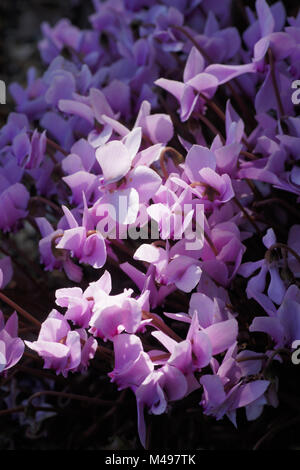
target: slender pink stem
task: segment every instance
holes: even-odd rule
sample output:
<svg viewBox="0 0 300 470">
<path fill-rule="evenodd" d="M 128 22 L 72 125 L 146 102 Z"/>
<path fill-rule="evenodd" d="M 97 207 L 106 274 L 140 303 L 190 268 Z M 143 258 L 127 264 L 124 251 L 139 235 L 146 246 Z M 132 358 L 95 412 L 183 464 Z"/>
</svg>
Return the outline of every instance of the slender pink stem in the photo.
<svg viewBox="0 0 300 470">
<path fill-rule="evenodd" d="M 160 319 L 150 312 L 143 310 L 142 313 L 144 319 L 151 319 L 152 321 L 152 325 L 156 327 L 178 342 L 180 342 L 183 340 L 170 328 Z"/>
</svg>

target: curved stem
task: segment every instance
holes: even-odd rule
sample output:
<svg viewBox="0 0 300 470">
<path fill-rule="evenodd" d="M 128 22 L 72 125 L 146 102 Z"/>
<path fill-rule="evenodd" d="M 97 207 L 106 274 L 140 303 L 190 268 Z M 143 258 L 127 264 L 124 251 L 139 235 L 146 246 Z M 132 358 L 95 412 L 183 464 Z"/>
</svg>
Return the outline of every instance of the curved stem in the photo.
<svg viewBox="0 0 300 470">
<path fill-rule="evenodd" d="M 243 213 L 244 215 L 251 224 L 255 229 L 258 235 L 262 235 L 261 234 L 260 230 L 256 223 L 253 219 L 240 202 L 237 198 L 238 197 L 234 197 L 233 199 L 236 204 L 240 209 Z"/>
<path fill-rule="evenodd" d="M 6 250 L 2 247 L 0 247 L 0 251 L 1 251 L 7 256 L 11 257 L 12 262 L 14 263 L 22 275 L 23 275 L 27 276 L 30 280 L 36 287 L 40 288 L 40 286 L 31 274 L 26 270 L 25 272 L 24 268 L 25 267 L 21 265 L 17 259 L 16 261 L 16 257 L 11 256 L 11 254 Z"/>
<path fill-rule="evenodd" d="M 182 342 L 183 340 L 170 328 L 160 319 L 150 312 L 144 310 L 143 309 L 142 314 L 143 319 L 150 319 L 152 320 L 151 324 L 169 336 L 177 342 Z"/>
<path fill-rule="evenodd" d="M 254 202 L 254 206 L 257 207 L 258 207 L 271 204 L 280 204 L 289 211 L 292 215 L 296 217 L 300 220 L 300 215 L 299 211 L 292 206 L 284 200 L 276 197 L 271 198 L 258 201 Z"/>
<path fill-rule="evenodd" d="M 31 404 L 34 399 L 44 395 L 54 396 L 58 397 L 65 398 L 72 400 L 82 401 L 88 403 L 92 403 L 101 406 L 110 406 L 115 405 L 115 401 L 109 400 L 103 400 L 95 397 L 91 397 L 64 392 L 52 391 L 39 391 L 41 392 L 34 393 L 28 400 L 28 406 Z"/>
<path fill-rule="evenodd" d="M 243 114 L 243 115 L 247 117 L 247 121 L 251 123 L 255 128 L 257 123 L 256 123 L 255 119 L 251 113 L 250 113 L 246 103 L 244 101 L 240 95 L 236 92 L 234 88 L 230 82 L 226 82 L 224 85 L 227 87 L 234 98 Z"/>
<path fill-rule="evenodd" d="M 210 57 L 206 52 L 197 42 L 194 38 L 189 32 L 189 31 L 184 28 L 184 27 L 176 25 L 171 25 L 172 28 L 177 30 L 186 36 L 192 43 L 200 53 L 206 60 L 208 63 L 212 63 L 212 59 Z"/>
<path fill-rule="evenodd" d="M 279 118 L 283 117 L 284 113 L 284 110 L 280 95 L 279 89 L 278 88 L 275 70 L 274 63 L 274 59 L 273 54 L 271 48 L 269 48 L 268 51 L 268 57 L 270 68 L 272 82 L 276 98 L 278 108 L 278 112 Z"/>
<path fill-rule="evenodd" d="M 241 96 L 236 92 L 234 88 L 230 82 L 226 82 L 224 85 L 230 92 L 239 106 L 241 110 L 250 122 L 254 124 L 255 122 L 253 115 L 251 115 L 246 104 L 243 100 Z M 181 26 L 175 25 L 171 25 L 172 28 L 177 30 L 186 36 L 192 43 L 209 64 L 213 63 L 212 59 L 206 52 L 197 42 L 193 37 L 191 33 Z"/>
<path fill-rule="evenodd" d="M 51 139 L 47 137 L 46 141 L 48 146 L 49 146 L 56 150 L 57 151 L 61 152 L 64 156 L 68 156 L 69 154 L 70 153 L 65 150 L 58 144 Z"/>
<path fill-rule="evenodd" d="M 110 243 L 112 245 L 121 251 L 125 254 L 132 258 L 133 258 L 134 252 L 126 245 L 115 239 L 107 238 L 107 239 Z"/>
<path fill-rule="evenodd" d="M 215 127 L 213 123 L 203 115 L 199 113 L 197 117 L 211 130 L 214 135 L 218 135 L 220 138 L 223 145 L 225 145 L 225 139 L 219 130 Z"/>
<path fill-rule="evenodd" d="M 207 105 L 211 108 L 224 123 L 226 122 L 226 117 L 224 113 L 220 107 L 212 100 L 208 98 L 202 93 L 200 93 L 201 98 L 202 98 L 206 101 Z M 245 137 L 242 137 L 242 141 L 246 147 L 248 150 L 250 146 Z"/>
<path fill-rule="evenodd" d="M 160 165 L 165 179 L 168 179 L 168 174 L 165 162 L 165 154 L 169 152 L 174 154 L 175 156 L 179 161 L 179 162 L 183 162 L 185 160 L 184 159 L 180 152 L 175 149 L 172 147 L 166 147 L 161 151 L 159 161 L 160 159 Z"/>
<path fill-rule="evenodd" d="M 280 242 L 273 244 L 267 251 L 265 255 L 265 257 L 268 262 L 270 262 L 270 257 L 271 253 L 274 249 L 281 248 L 282 248 L 290 252 L 296 259 L 300 264 L 300 257 L 296 251 L 294 249 L 283 243 L 278 243 Z"/>
<path fill-rule="evenodd" d="M 113 351 L 103 346 L 98 345 L 97 350 L 106 360 L 108 360 L 112 359 L 113 355 Z"/>
<path fill-rule="evenodd" d="M 267 355 L 265 354 L 260 354 L 262 355 L 252 356 L 238 358 L 237 357 L 236 362 L 242 362 L 254 360 L 262 360 L 267 359 Z"/>
<path fill-rule="evenodd" d="M 224 113 L 218 105 L 212 100 L 208 98 L 202 93 L 200 93 L 200 97 L 204 99 L 209 107 L 218 115 L 223 122 L 227 121 L 226 120 L 226 117 Z"/>
<path fill-rule="evenodd" d="M 41 324 L 39 320 L 38 320 L 25 310 L 16 303 L 9 298 L 2 292 L 0 292 L 0 299 L 11 307 L 15 310 L 22 316 L 32 323 L 38 328 L 40 328 Z"/>
<path fill-rule="evenodd" d="M 53 381 L 61 384 L 65 384 L 65 380 L 63 377 L 55 375 L 54 372 L 52 375 L 51 373 L 44 370 L 37 369 L 30 367 L 18 364 L 16 367 L 18 372 L 22 372 L 27 374 L 36 376 L 42 379 L 52 380 Z M 34 358 L 37 359 L 41 359 L 39 358 Z M 24 354 L 25 356 L 25 351 Z"/>
<path fill-rule="evenodd" d="M 0 410 L 0 416 L 3 416 L 19 412 L 23 412 L 25 410 L 25 406 L 18 406 L 13 408 L 2 410 Z"/>
<path fill-rule="evenodd" d="M 240 154 L 245 156 L 251 160 L 258 160 L 260 157 L 250 152 L 246 151 L 240 151 Z"/>
<path fill-rule="evenodd" d="M 218 252 L 213 242 L 210 237 L 207 233 L 207 232 L 204 231 L 204 236 L 207 242 L 215 255 L 216 257 L 218 254 Z"/>
<path fill-rule="evenodd" d="M 281 353 L 288 354 L 290 354 L 290 352 L 288 349 L 284 348 L 277 348 L 279 349 L 275 349 L 268 358 L 268 359 L 262 371 L 263 376 L 264 375 L 268 369 L 270 365 L 276 356 Z"/>
<path fill-rule="evenodd" d="M 61 207 L 54 203 L 52 201 L 41 196 L 35 196 L 30 198 L 30 201 L 34 201 L 33 202 L 37 201 L 49 206 L 50 207 L 55 211 L 59 213 L 59 215 L 61 215 L 63 211 L 62 211 Z"/>
<path fill-rule="evenodd" d="M 288 421 L 273 428 L 272 428 L 254 445 L 253 450 L 258 450 L 264 442 L 270 438 L 270 437 L 291 426 L 298 423 L 300 421 L 300 417 L 299 415 L 297 416 L 292 418 Z"/>
</svg>

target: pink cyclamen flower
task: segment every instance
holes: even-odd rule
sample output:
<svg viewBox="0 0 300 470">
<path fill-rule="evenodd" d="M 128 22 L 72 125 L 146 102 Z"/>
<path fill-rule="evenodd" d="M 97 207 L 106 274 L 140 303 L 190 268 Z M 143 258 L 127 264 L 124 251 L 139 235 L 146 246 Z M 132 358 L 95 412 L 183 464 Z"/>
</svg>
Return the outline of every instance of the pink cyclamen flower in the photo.
<svg viewBox="0 0 300 470">
<path fill-rule="evenodd" d="M 31 342 L 25 341 L 26 345 L 38 353 L 44 360 L 44 368 L 50 368 L 55 370 L 57 374 L 61 373 L 66 377 L 69 371 L 74 372 L 86 367 L 88 360 L 94 356 L 96 349 L 96 340 L 88 340 L 85 331 L 79 330 L 72 331 L 67 321 L 64 316 L 54 309 L 50 313 L 46 320 L 42 323 L 40 332 L 37 341 Z"/>
<path fill-rule="evenodd" d="M 287 290 L 280 306 L 274 316 L 261 316 L 254 318 L 252 323 L 249 328 L 250 332 L 258 331 L 266 333 L 274 340 L 276 348 L 293 345 L 293 341 L 299 340 L 300 336 L 300 289 L 293 283 Z"/>
<path fill-rule="evenodd" d="M 114 338 L 115 366 L 114 370 L 109 375 L 113 382 L 117 382 L 119 390 L 129 387 L 133 390 L 136 396 L 138 416 L 138 430 L 142 445 L 145 446 L 146 432 L 144 413 L 145 408 L 151 413 L 156 414 L 162 414 L 166 409 L 168 401 L 178 400 L 184 396 L 188 389 L 188 385 L 183 373 L 178 369 L 168 364 L 165 365 L 158 370 L 154 370 L 154 365 L 148 353 L 144 352 L 141 340 L 135 335 L 122 334 Z"/>
<path fill-rule="evenodd" d="M 221 174 L 221 175 L 217 173 L 217 159 L 213 151 L 201 145 L 193 145 L 188 152 L 184 165 L 183 179 L 172 175 L 171 180 L 179 186 L 185 188 L 190 187 L 193 194 L 209 209 L 216 205 L 227 202 L 234 197 L 234 193 L 229 175 L 225 173 Z"/>
<path fill-rule="evenodd" d="M 71 255 L 78 258 L 79 262 L 88 264 L 97 269 L 102 267 L 106 261 L 106 247 L 104 237 L 97 231 L 93 230 L 89 231 L 85 226 L 79 226 L 79 225 L 74 217 L 67 207 L 63 206 L 63 209 L 70 228 L 64 231 L 62 236 L 56 246 L 57 249 L 66 250 L 70 251 Z"/>
<path fill-rule="evenodd" d="M 248 298 L 254 298 L 265 310 L 270 316 L 275 316 L 276 310 L 274 303 L 280 305 L 286 293 L 287 288 L 283 280 L 280 275 L 278 262 L 270 257 L 254 262 L 247 262 L 241 265 L 238 272 L 244 277 L 248 277 L 257 270 L 260 269 L 257 275 L 251 277 L 248 283 L 246 291 Z M 276 242 L 276 238 L 273 229 L 269 228 L 262 240 L 266 248 L 270 249 Z M 264 292 L 266 285 L 268 271 L 270 275 L 270 281 L 267 292 L 267 296 Z"/>
<path fill-rule="evenodd" d="M 0 310 L 0 374 L 4 372 L 15 365 L 21 358 L 23 354 L 24 350 L 24 344 L 22 340 L 18 336 L 18 318 L 16 312 L 13 313 L 5 323 L 3 314 Z"/>
<path fill-rule="evenodd" d="M 236 410 L 241 407 L 245 407 L 248 420 L 254 419 L 261 414 L 264 405 L 269 402 L 266 396 L 271 383 L 267 380 L 256 379 L 262 367 L 262 361 L 259 354 L 251 351 L 244 350 L 238 353 L 237 343 L 235 342 L 228 349 L 220 365 L 216 360 L 212 364 L 213 374 L 209 375 L 203 375 L 200 380 L 204 390 L 201 403 L 204 409 L 204 413 L 208 415 L 213 415 L 217 420 L 222 419 L 225 414 L 236 427 Z M 250 381 L 244 378 L 251 377 Z M 248 356 L 250 360 L 245 360 Z"/>
<path fill-rule="evenodd" d="M 102 291 L 109 295 L 112 288 L 111 277 L 108 271 L 105 271 L 103 275 L 95 282 L 91 282 L 85 291 L 78 287 L 57 289 L 55 294 L 56 298 L 56 304 L 67 309 L 65 314 L 65 318 L 71 321 L 78 326 L 86 329 L 89 325 L 90 320 L 93 313 L 93 307 L 95 302 L 95 298 L 100 291 Z"/>
<path fill-rule="evenodd" d="M 198 283 L 200 279 L 202 271 L 200 267 L 200 263 L 197 259 L 187 256 L 174 253 L 173 259 L 172 257 L 172 251 L 170 254 L 168 247 L 165 249 L 147 244 L 142 244 L 136 251 L 134 255 L 134 259 L 145 261 L 153 264 L 156 268 L 156 273 L 155 275 L 156 281 L 164 285 L 174 285 L 179 289 L 185 292 L 191 292 Z"/>
<path fill-rule="evenodd" d="M 94 303 L 92 309 L 93 313 L 89 323 L 90 327 L 90 332 L 106 340 L 111 340 L 117 335 L 125 331 L 128 333 L 135 333 L 141 328 L 143 328 L 144 321 L 142 319 L 142 310 L 148 308 L 149 302 L 148 304 L 149 291 L 145 291 L 141 296 L 136 299 L 131 297 L 133 292 L 132 289 L 125 289 L 123 293 L 116 295 L 110 295 L 103 290 L 98 289 L 94 296 Z"/>
<path fill-rule="evenodd" d="M 13 275 L 13 269 L 11 259 L 11 258 L 7 256 L 0 259 L 0 289 L 6 287 L 7 283 L 8 285 L 11 280 Z"/>
<path fill-rule="evenodd" d="M 217 78 L 204 71 L 204 59 L 200 52 L 194 47 L 192 47 L 185 66 L 183 77 L 183 82 L 161 78 L 155 81 L 155 84 L 161 87 L 173 95 L 180 102 L 180 116 L 182 121 L 186 121 L 195 110 L 203 110 L 206 102 L 200 95 L 202 94 L 207 98 L 212 98 L 217 90 L 218 84 Z"/>
</svg>

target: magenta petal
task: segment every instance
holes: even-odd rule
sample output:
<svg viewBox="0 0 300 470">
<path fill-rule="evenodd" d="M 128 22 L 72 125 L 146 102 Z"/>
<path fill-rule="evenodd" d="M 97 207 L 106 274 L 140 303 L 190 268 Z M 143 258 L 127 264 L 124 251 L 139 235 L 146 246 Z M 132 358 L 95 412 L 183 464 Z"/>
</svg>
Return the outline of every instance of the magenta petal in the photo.
<svg viewBox="0 0 300 470">
<path fill-rule="evenodd" d="M 145 117 L 141 123 L 143 130 L 144 134 L 150 139 L 153 144 L 162 143 L 160 144 L 166 145 L 172 138 L 174 133 L 173 124 L 171 119 L 169 115 L 160 113 L 156 113 Z"/>
<path fill-rule="evenodd" d="M 238 332 L 238 325 L 236 319 L 232 319 L 217 323 L 216 323 L 208 327 L 203 330 L 210 339 L 212 346 L 212 354 L 214 355 L 224 351 L 230 347 L 236 340 Z"/>
<path fill-rule="evenodd" d="M 93 282 L 90 283 L 88 288 L 86 289 L 84 293 L 85 297 L 94 297 L 95 293 L 100 290 L 101 290 L 108 294 L 111 292 L 112 286 L 112 282 L 110 273 L 106 270 L 103 274 L 97 281 Z"/>
<path fill-rule="evenodd" d="M 212 324 L 215 313 L 216 306 L 212 299 L 203 293 L 193 293 L 190 299 L 189 310 L 189 316 L 193 316 L 196 311 L 198 316 L 198 321 L 202 328 L 206 328 Z"/>
<path fill-rule="evenodd" d="M 218 82 L 217 78 L 213 75 L 211 75 L 208 73 L 200 73 L 189 80 L 187 83 L 190 86 L 200 93 L 204 93 L 202 94 L 209 96 L 207 97 L 212 97 L 214 94 L 218 86 Z"/>
<path fill-rule="evenodd" d="M 76 227 L 76 228 L 65 230 L 63 235 L 59 242 L 56 246 L 57 249 L 65 249 L 71 251 L 72 255 L 79 258 L 81 254 L 86 237 L 86 232 L 84 227 Z"/>
<path fill-rule="evenodd" d="M 272 33 L 274 30 L 275 22 L 271 11 L 270 8 L 265 0 L 257 0 L 256 5 L 256 9 L 262 37 Z"/>
<path fill-rule="evenodd" d="M 106 247 L 105 242 L 102 236 L 99 233 L 88 236 L 84 244 L 82 253 L 81 258 L 81 262 L 89 264 L 96 269 L 100 268 L 105 264 L 106 260 Z"/>
<path fill-rule="evenodd" d="M 3 257 L 5 258 L 0 259 L 0 271 L 2 279 L 0 277 L 0 289 L 6 287 L 6 286 L 11 280 L 13 276 L 13 269 L 12 265 L 11 258 L 7 256 Z"/>
<path fill-rule="evenodd" d="M 161 185 L 162 181 L 161 177 L 153 170 L 144 165 L 140 165 L 133 169 L 128 175 L 128 181 L 127 187 L 131 187 L 136 189 L 139 195 L 139 199 L 140 203 L 144 203 L 148 202 L 151 197 L 153 197 Z"/>
<path fill-rule="evenodd" d="M 284 329 L 277 317 L 256 317 L 253 321 L 249 328 L 250 333 L 256 331 L 263 332 L 270 335 L 272 339 L 277 343 L 275 344 L 281 344 L 284 338 Z"/>
<path fill-rule="evenodd" d="M 196 106 L 199 96 L 190 85 L 186 85 L 183 91 L 183 92 L 180 103 L 181 105 L 180 117 L 183 122 L 189 119 L 189 118 L 193 112 Z"/>
<path fill-rule="evenodd" d="M 73 263 L 68 257 L 63 263 L 63 267 L 65 272 L 69 279 L 76 283 L 80 283 L 83 275 L 81 268 Z"/>
<path fill-rule="evenodd" d="M 192 348 L 193 350 L 194 360 L 197 368 L 200 369 L 208 365 L 212 357 L 212 345 L 210 340 L 207 334 L 202 331 L 197 331 L 193 336 L 193 343 Z"/>
<path fill-rule="evenodd" d="M 123 143 L 127 149 L 131 163 L 133 159 L 138 151 L 141 144 L 142 135 L 142 131 L 141 127 L 136 127 L 123 138 Z"/>
<path fill-rule="evenodd" d="M 263 242 L 267 249 L 268 248 L 269 248 L 276 243 L 276 237 L 274 232 L 272 228 L 268 229 L 266 234 L 262 239 Z"/>
<path fill-rule="evenodd" d="M 5 329 L 6 332 L 12 337 L 16 337 L 18 333 L 18 317 L 16 312 L 14 312 L 8 319 L 6 322 Z"/>
<path fill-rule="evenodd" d="M 216 375 L 203 375 L 200 380 L 200 382 L 204 389 L 204 393 L 205 401 L 209 407 L 213 408 L 221 405 L 225 401 L 226 397 L 222 383 L 220 377 Z"/>
<path fill-rule="evenodd" d="M 93 125 L 94 123 L 94 115 L 92 109 L 87 105 L 74 100 L 69 100 L 61 99 L 63 100 L 59 100 L 59 102 L 58 106 L 60 110 L 61 111 L 67 114 L 70 114 L 78 116 L 86 120 L 91 124 Z"/>
<path fill-rule="evenodd" d="M 264 394 L 270 384 L 270 382 L 266 380 L 257 380 L 241 386 L 239 390 L 238 397 L 238 407 L 242 407 L 247 405 L 251 403 Z"/>
<path fill-rule="evenodd" d="M 166 394 L 169 400 L 172 401 L 178 400 L 184 397 L 187 392 L 188 388 L 187 380 L 182 372 L 178 369 L 167 364 L 162 368 L 163 372 L 163 375 L 159 382 L 161 386 Z"/>
<path fill-rule="evenodd" d="M 282 279 L 281 278 L 279 273 L 277 267 L 273 267 L 271 266 L 269 267 L 269 271 L 271 278 L 270 283 L 268 289 L 268 295 L 273 302 L 279 305 L 280 305 L 284 297 L 286 290 L 286 288 Z"/>
<path fill-rule="evenodd" d="M 203 71 L 205 62 L 203 57 L 195 46 L 193 46 L 190 52 L 185 66 L 183 78 L 184 78 L 184 82 L 186 82 L 197 75 Z"/>
<path fill-rule="evenodd" d="M 237 77 L 246 73 L 252 72 L 252 73 L 256 72 L 255 65 L 256 64 L 250 63 L 249 64 L 239 65 L 232 65 L 214 64 L 207 67 L 206 70 L 207 73 L 213 75 L 217 78 L 219 85 L 223 84 Z"/>
<path fill-rule="evenodd" d="M 190 266 L 189 266 L 181 276 L 174 281 L 177 288 L 183 291 L 184 292 L 190 292 L 196 287 L 200 280 L 202 271 L 200 267 L 195 264 L 194 264 Z"/>
<path fill-rule="evenodd" d="M 169 364 L 179 369 L 184 373 L 188 373 L 192 371 L 192 346 L 190 341 L 186 340 L 176 344 L 174 348 L 168 361 Z"/>
<path fill-rule="evenodd" d="M 144 403 L 140 402 L 142 401 L 137 401 L 137 407 L 138 427 L 138 432 L 139 438 L 141 443 L 144 448 L 146 447 L 146 426 L 144 414 Z"/>
<path fill-rule="evenodd" d="M 249 280 L 247 288 L 247 292 L 263 292 L 265 287 L 266 280 L 266 276 L 268 271 L 268 266 L 264 263 L 261 268 L 260 272 Z"/>
<path fill-rule="evenodd" d="M 204 168 L 210 168 L 215 171 L 216 165 L 216 159 L 214 153 L 205 147 L 198 145 L 193 145 L 189 151 L 186 158 L 185 163 L 185 172 L 192 183 L 199 180 L 199 171 Z"/>
<path fill-rule="evenodd" d="M 100 165 L 105 179 L 107 183 L 115 182 L 119 180 L 127 174 L 130 168 L 131 164 L 131 158 L 129 152 L 127 148 L 122 142 L 118 141 L 112 141 L 100 147 L 96 150 L 96 157 Z"/>
<path fill-rule="evenodd" d="M 153 82 L 157 85 L 174 95 L 177 100 L 180 101 L 184 88 L 184 83 L 177 81 L 161 78 Z"/>
<path fill-rule="evenodd" d="M 20 360 L 23 355 L 25 347 L 24 342 L 19 338 L 13 338 L 9 348 L 8 347 L 7 356 L 7 363 L 5 369 L 7 369 L 13 367 Z"/>
<path fill-rule="evenodd" d="M 95 88 L 91 88 L 90 91 L 90 98 L 91 104 L 96 120 L 101 123 L 102 121 L 102 115 L 105 115 L 113 118 L 114 115 L 112 110 L 104 94 L 99 90 Z"/>
<path fill-rule="evenodd" d="M 114 339 L 115 365 L 116 369 L 120 370 L 128 365 L 131 361 L 135 361 L 139 356 L 143 349 L 141 341 L 137 336 L 133 335 L 124 334 L 115 338 Z"/>
</svg>

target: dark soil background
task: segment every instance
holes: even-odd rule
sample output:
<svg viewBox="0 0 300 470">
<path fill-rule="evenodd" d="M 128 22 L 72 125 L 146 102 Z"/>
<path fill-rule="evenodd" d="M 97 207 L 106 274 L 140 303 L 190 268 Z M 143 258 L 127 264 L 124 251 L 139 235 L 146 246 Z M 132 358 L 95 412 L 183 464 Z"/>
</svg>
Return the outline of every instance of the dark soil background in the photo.
<svg viewBox="0 0 300 470">
<path fill-rule="evenodd" d="M 134 396 L 130 391 L 118 392 L 114 384 L 110 384 L 106 374 L 114 365 L 105 365 L 96 360 L 86 375 L 74 374 L 67 380 L 49 372 L 49 379 L 39 374 L 43 362 L 36 361 L 36 365 L 28 358 L 0 386 L 0 450 L 93 449 L 130 450 L 141 448 L 137 435 L 136 405 Z M 238 413 L 238 430 L 226 419 L 218 422 L 214 419 L 203 415 L 199 406 L 200 394 L 196 391 L 186 399 L 174 405 L 165 416 L 147 416 L 149 431 L 149 449 L 177 451 L 202 449 L 219 450 L 247 450 L 255 447 L 263 449 L 300 449 L 299 425 L 300 421 L 300 366 L 294 366 L 288 359 L 285 364 L 273 364 L 269 374 L 279 377 L 279 394 L 280 404 L 278 408 L 266 407 L 260 418 L 253 422 L 247 422 L 243 411 Z M 66 17 L 81 28 L 89 27 L 88 15 L 94 10 L 91 0 L 14 0 L 0 0 L 0 78 L 8 84 L 14 81 L 25 84 L 27 67 L 34 66 L 42 73 L 44 69 L 37 47 L 37 42 L 41 38 L 40 25 L 44 20 L 53 25 L 61 18 Z M 57 279 L 42 296 L 33 291 L 30 297 L 20 272 L 13 287 L 12 297 L 35 314 L 39 311 L 43 301 L 43 310 L 47 312 L 53 307 L 53 293 L 62 280 Z M 113 404 L 102 406 L 98 404 L 59 398 L 52 396 L 39 396 L 34 402 L 34 406 L 26 406 L 25 412 L 17 412 L 8 416 L 1 412 L 7 407 L 21 407 L 29 396 L 41 390 L 53 390 L 88 396 L 113 401 Z M 241 4 L 254 6 L 254 2 L 233 1 L 234 18 L 242 32 L 244 26 L 240 12 Z M 8 96 L 8 104 L 0 107 L 0 125 L 4 123 L 8 112 L 13 109 L 11 100 Z M 288 15 L 293 15 L 298 8 L 295 1 L 285 1 Z M 27 246 L 22 239 L 20 243 L 27 252 L 29 259 L 33 256 L 30 250 L 30 239 Z M 21 265 L 26 269 L 26 262 L 20 258 Z"/>
</svg>

